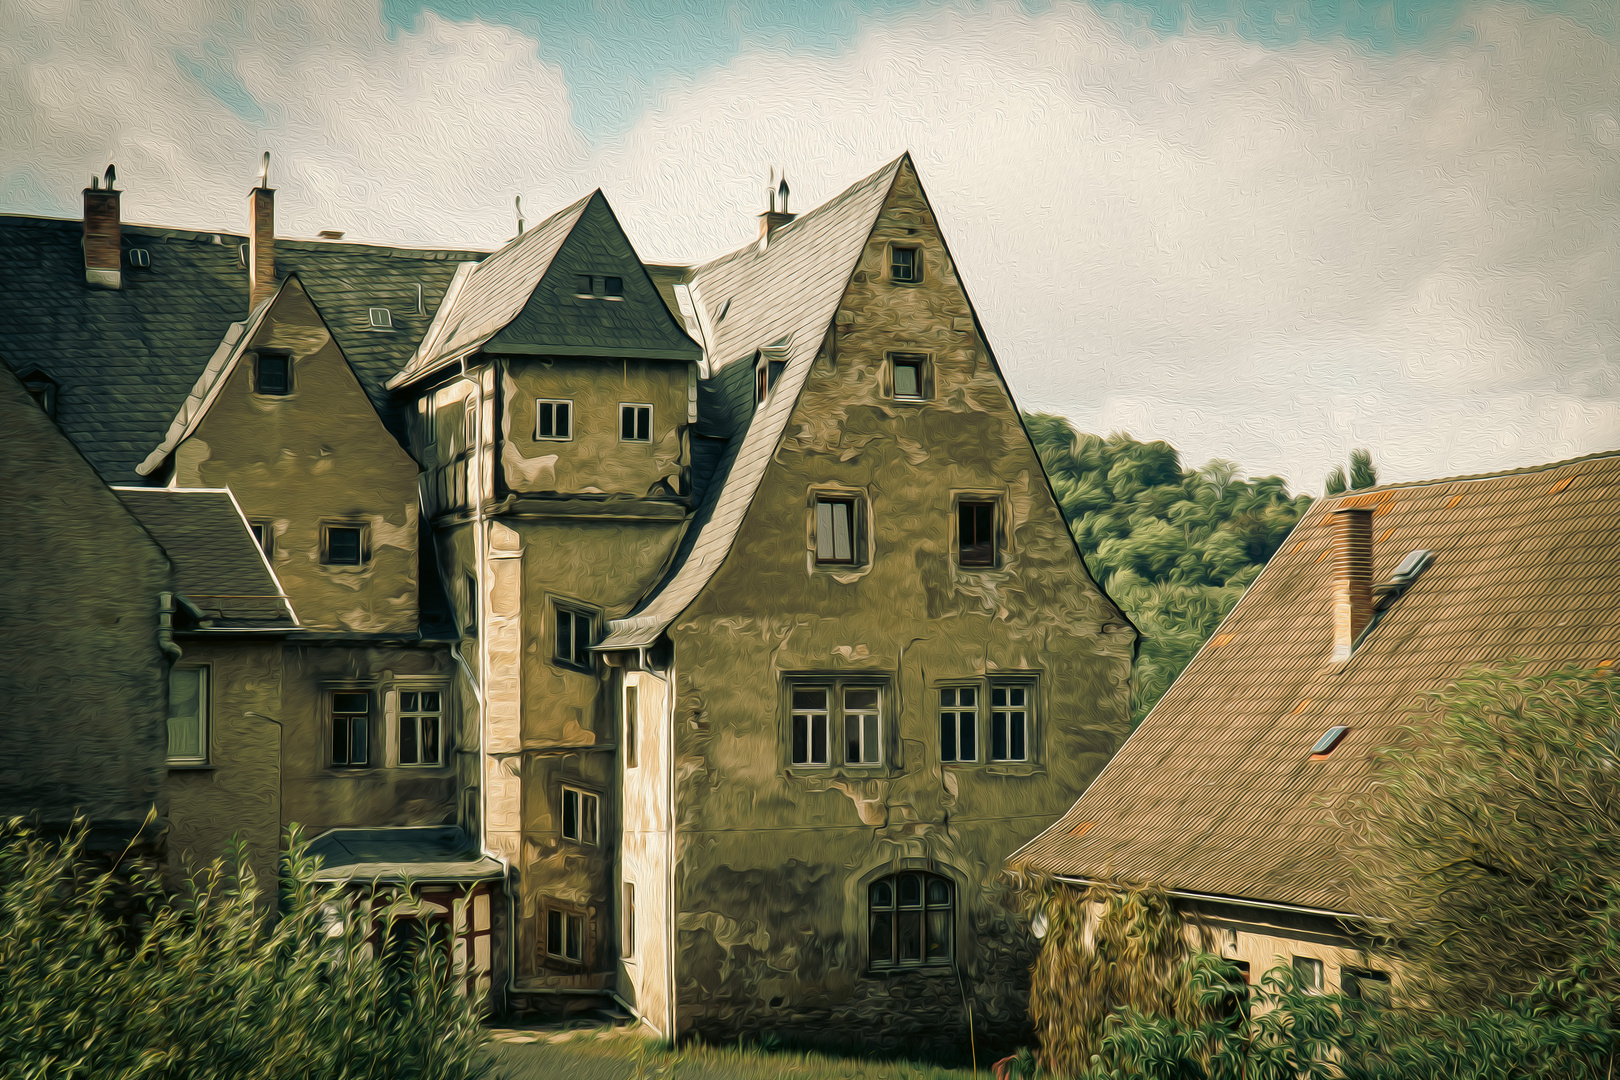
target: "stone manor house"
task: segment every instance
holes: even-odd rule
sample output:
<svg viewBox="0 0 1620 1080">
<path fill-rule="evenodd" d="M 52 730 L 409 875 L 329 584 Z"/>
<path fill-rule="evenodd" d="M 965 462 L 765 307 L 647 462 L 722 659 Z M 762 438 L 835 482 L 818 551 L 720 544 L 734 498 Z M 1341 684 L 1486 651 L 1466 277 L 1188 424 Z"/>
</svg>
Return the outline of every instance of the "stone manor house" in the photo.
<svg viewBox="0 0 1620 1080">
<path fill-rule="evenodd" d="M 334 881 L 413 884 L 425 910 L 452 920 L 457 964 L 491 1006 L 558 1010 L 616 1003 L 667 1037 L 729 1038 L 755 1032 L 868 1049 L 959 1042 L 1021 1027 L 1034 942 L 1001 900 L 1003 861 L 1065 814 L 1129 732 L 1128 681 L 1137 631 L 1087 575 L 909 157 L 902 156 L 810 213 L 788 213 L 786 183 L 770 194 L 755 243 L 692 266 L 643 264 L 598 190 L 492 251 L 406 249 L 277 236 L 267 179 L 249 192 L 246 236 L 126 224 L 112 172 L 85 190 L 83 221 L 0 214 L 0 507 L 0 643 L 13 738 L 0 753 L 0 810 L 55 827 L 84 812 L 107 844 L 124 845 L 143 822 L 175 873 L 243 837 L 261 873 L 273 873 L 283 827 L 300 823 Z"/>
</svg>

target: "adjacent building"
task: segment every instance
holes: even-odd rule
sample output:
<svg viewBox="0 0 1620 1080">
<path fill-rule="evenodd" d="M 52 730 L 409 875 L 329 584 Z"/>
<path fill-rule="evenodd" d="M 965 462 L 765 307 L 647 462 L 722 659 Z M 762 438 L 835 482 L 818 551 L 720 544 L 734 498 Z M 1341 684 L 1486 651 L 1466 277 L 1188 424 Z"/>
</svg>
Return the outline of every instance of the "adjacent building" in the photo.
<svg viewBox="0 0 1620 1080">
<path fill-rule="evenodd" d="M 259 845 L 289 822 L 315 833 L 332 879 L 423 883 L 423 909 L 466 912 L 455 933 L 468 984 L 537 1011 L 616 1001 L 665 1036 L 721 1039 L 767 1031 L 798 1041 L 886 1049 L 1017 1036 L 1033 943 L 1002 901 L 1001 860 L 1064 813 L 1125 737 L 1135 630 L 1087 575 L 909 158 L 903 156 L 812 212 L 790 214 L 786 184 L 771 193 L 756 242 L 705 264 L 645 265 L 597 191 L 487 255 L 278 239 L 267 181 L 252 191 L 247 238 L 123 225 L 111 186 L 87 188 L 84 225 L 0 216 L 0 244 L 19 248 L 27 274 L 0 276 L 0 305 L 27 305 L 27 317 L 0 329 L 0 354 L 100 473 L 183 578 L 167 658 L 151 657 L 169 701 L 123 721 L 151 741 L 169 725 L 162 793 L 173 851 L 208 856 L 238 831 Z"/>
<path fill-rule="evenodd" d="M 1529 659 L 1534 671 L 1578 663 L 1602 668 L 1620 660 L 1620 617 L 1613 602 L 1620 577 L 1620 455 L 1607 454 L 1534 468 L 1377 488 L 1317 501 L 1226 620 L 1076 804 L 1010 862 L 1074 884 L 1157 884 L 1212 926 L 1223 953 L 1258 978 L 1273 966 L 1293 964 L 1309 982 L 1352 995 L 1387 992 L 1389 972 L 1370 966 L 1361 951 L 1366 926 L 1340 818 L 1349 801 L 1373 782 L 1375 749 L 1395 744 L 1428 695 L 1473 666 Z"/>
</svg>

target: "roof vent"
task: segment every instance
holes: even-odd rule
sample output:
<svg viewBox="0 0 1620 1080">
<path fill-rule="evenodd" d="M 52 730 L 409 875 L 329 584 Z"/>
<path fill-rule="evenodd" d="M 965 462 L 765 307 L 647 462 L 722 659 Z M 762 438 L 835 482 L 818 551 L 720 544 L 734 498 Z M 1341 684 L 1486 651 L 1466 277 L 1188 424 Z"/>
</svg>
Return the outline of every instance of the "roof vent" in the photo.
<svg viewBox="0 0 1620 1080">
<path fill-rule="evenodd" d="M 150 256 L 148 249 L 133 248 L 128 250 L 127 254 L 129 263 L 132 267 L 145 268 L 149 268 L 150 264 Z"/>
<path fill-rule="evenodd" d="M 1349 730 L 1347 725 L 1336 725 L 1329 728 L 1311 749 L 1310 753 L 1313 760 L 1325 758 L 1342 740 Z"/>
<path fill-rule="evenodd" d="M 390 309 L 378 307 L 370 307 L 369 312 L 369 326 L 374 329 L 392 329 L 393 326 Z"/>
<path fill-rule="evenodd" d="M 328 240 L 341 240 L 345 234 L 340 230 L 334 230 L 329 229 L 319 231 L 317 235 L 319 239 Z"/>
<path fill-rule="evenodd" d="M 1393 573 L 1389 584 L 1408 587 L 1434 560 L 1434 551 L 1427 549 L 1417 549 L 1408 554 L 1397 567 Z"/>
</svg>

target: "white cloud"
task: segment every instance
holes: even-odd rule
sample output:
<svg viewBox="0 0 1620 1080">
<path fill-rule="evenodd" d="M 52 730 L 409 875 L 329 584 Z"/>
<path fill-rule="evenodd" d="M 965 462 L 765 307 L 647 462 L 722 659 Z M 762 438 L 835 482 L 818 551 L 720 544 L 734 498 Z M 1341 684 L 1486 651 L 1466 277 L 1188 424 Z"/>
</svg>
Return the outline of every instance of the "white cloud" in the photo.
<svg viewBox="0 0 1620 1080">
<path fill-rule="evenodd" d="M 785 166 L 804 209 L 910 147 L 1020 403 L 1067 414 L 1083 428 L 1170 439 L 1193 462 L 1220 455 L 1311 488 L 1353 445 L 1372 445 L 1386 478 L 1417 478 L 1524 464 L 1620 446 L 1620 291 L 1620 51 L 1614 40 L 1563 19 L 1504 4 L 1476 10 L 1465 43 L 1382 56 L 1321 42 L 1276 51 L 1207 32 L 1164 38 L 1128 33 L 1080 5 L 1031 16 L 1010 5 L 868 22 L 846 52 L 830 57 L 757 50 L 669 90 L 623 137 L 587 148 L 571 127 L 564 74 L 537 59 L 536 43 L 511 30 L 424 18 L 413 31 L 386 35 L 374 8 L 281 5 L 251 19 L 228 19 L 200 0 L 114 13 L 72 5 L 0 14 L 0 204 L 76 213 L 76 189 L 116 153 L 131 218 L 238 228 L 259 148 L 276 150 L 281 222 L 295 234 L 333 226 L 377 240 L 489 245 L 512 233 L 511 195 L 521 190 L 531 222 L 596 186 L 604 187 L 645 257 L 703 258 L 752 238 L 768 166 Z M 183 72 L 173 55 L 236 72 L 264 115 L 244 120 Z"/>
</svg>

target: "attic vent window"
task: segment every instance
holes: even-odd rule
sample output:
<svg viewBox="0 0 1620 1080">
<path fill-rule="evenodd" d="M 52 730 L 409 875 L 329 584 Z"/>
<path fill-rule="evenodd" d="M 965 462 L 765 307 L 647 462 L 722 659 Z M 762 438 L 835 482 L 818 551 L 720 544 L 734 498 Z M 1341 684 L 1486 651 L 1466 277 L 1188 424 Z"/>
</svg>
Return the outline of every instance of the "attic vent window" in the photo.
<svg viewBox="0 0 1620 1080">
<path fill-rule="evenodd" d="M 388 308 L 372 307 L 369 310 L 369 326 L 373 329 L 393 329 L 391 312 Z"/>
<path fill-rule="evenodd" d="M 340 230 L 327 229 L 318 232 L 318 238 L 325 240 L 341 240 L 345 234 Z"/>
<path fill-rule="evenodd" d="M 732 300 L 728 298 L 724 303 L 715 321 L 717 324 L 723 322 L 729 312 Z"/>
<path fill-rule="evenodd" d="M 1331 752 L 1342 740 L 1349 730 L 1349 726 L 1341 725 L 1336 725 L 1329 728 L 1311 749 L 1310 753 L 1313 760 L 1327 757 Z"/>
<path fill-rule="evenodd" d="M 149 268 L 150 264 L 150 255 L 148 249 L 132 248 L 127 252 L 129 265 L 138 268 Z"/>
<path fill-rule="evenodd" d="M 576 277 L 576 294 L 579 298 L 623 300 L 623 277 L 583 274 Z"/>
</svg>

